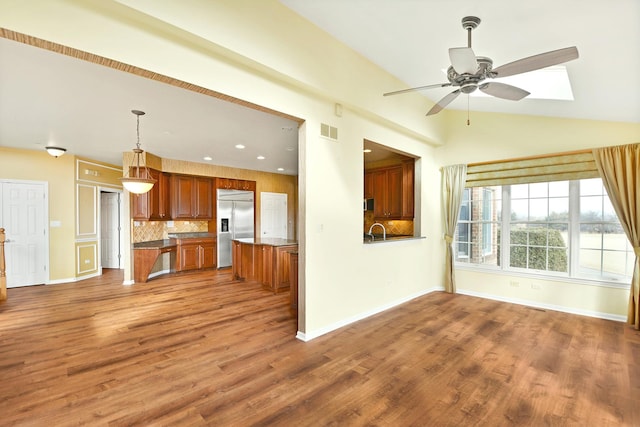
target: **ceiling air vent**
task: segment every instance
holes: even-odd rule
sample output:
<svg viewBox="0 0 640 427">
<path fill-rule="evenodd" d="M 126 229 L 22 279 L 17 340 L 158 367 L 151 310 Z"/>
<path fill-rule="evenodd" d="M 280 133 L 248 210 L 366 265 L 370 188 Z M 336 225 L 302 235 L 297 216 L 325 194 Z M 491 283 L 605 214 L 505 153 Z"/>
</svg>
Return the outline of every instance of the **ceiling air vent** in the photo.
<svg viewBox="0 0 640 427">
<path fill-rule="evenodd" d="M 333 127 L 323 123 L 321 123 L 321 136 L 337 141 L 338 137 L 338 129 L 335 127 Z"/>
</svg>

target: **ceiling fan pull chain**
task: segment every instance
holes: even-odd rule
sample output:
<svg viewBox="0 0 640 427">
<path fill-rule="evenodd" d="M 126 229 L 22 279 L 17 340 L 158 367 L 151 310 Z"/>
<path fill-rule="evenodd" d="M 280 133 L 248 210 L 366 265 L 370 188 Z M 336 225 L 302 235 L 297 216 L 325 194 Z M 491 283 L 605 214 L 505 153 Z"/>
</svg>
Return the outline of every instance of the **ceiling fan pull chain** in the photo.
<svg viewBox="0 0 640 427">
<path fill-rule="evenodd" d="M 467 94 L 467 112 L 467 126 L 471 125 L 470 124 L 470 120 L 469 115 L 470 115 L 469 110 L 470 109 L 469 104 L 469 100 L 470 96 L 471 95 Z"/>
</svg>

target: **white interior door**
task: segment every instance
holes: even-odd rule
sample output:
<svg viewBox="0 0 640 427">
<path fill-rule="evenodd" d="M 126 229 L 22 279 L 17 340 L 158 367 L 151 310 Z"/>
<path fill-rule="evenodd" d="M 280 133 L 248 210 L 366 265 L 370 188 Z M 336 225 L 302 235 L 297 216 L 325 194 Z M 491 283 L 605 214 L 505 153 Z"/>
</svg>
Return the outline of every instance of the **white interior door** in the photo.
<svg viewBox="0 0 640 427">
<path fill-rule="evenodd" d="M 261 230 L 261 237 L 278 238 L 287 238 L 287 193 L 277 193 L 261 192 L 261 220 L 260 224 Z"/>
<path fill-rule="evenodd" d="M 46 203 L 46 187 L 44 183 L 13 182 L 1 182 L 2 202 L 0 224 L 5 230 L 7 240 L 5 244 L 6 268 L 7 287 L 13 287 L 43 284 L 48 280 L 47 261 L 48 231 L 46 225 L 47 218 Z"/>
<path fill-rule="evenodd" d="M 101 214 L 100 218 L 101 226 L 101 266 L 104 268 L 120 268 L 120 233 L 121 229 L 120 220 L 120 193 L 112 192 L 101 192 Z"/>
</svg>

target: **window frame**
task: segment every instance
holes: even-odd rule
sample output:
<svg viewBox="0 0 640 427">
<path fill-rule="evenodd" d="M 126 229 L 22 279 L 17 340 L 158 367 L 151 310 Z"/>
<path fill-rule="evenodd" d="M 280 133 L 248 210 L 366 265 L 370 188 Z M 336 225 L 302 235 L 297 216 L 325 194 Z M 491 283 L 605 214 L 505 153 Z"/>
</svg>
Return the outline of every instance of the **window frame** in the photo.
<svg viewBox="0 0 640 427">
<path fill-rule="evenodd" d="M 501 217 L 498 222 L 501 229 L 500 236 L 500 258 L 497 265 L 458 261 L 457 248 L 454 257 L 455 267 L 463 270 L 490 271 L 497 274 L 515 276 L 533 277 L 546 280 L 586 284 L 598 284 L 608 287 L 628 289 L 630 285 L 631 277 L 624 276 L 616 277 L 594 277 L 578 276 L 579 272 L 580 230 L 580 183 L 581 179 L 569 180 L 568 206 L 567 241 L 567 272 L 558 272 L 550 270 L 538 270 L 525 268 L 511 267 L 510 253 L 511 217 L 511 184 L 501 185 L 502 196 L 500 202 L 502 206 Z M 471 199 L 471 192 L 469 192 L 469 204 L 474 203 Z M 473 239 L 470 235 L 469 245 L 473 245 Z M 471 215 L 467 224 L 473 223 Z M 465 188 L 466 192 L 472 188 Z M 606 249 L 602 248 L 601 252 Z"/>
</svg>

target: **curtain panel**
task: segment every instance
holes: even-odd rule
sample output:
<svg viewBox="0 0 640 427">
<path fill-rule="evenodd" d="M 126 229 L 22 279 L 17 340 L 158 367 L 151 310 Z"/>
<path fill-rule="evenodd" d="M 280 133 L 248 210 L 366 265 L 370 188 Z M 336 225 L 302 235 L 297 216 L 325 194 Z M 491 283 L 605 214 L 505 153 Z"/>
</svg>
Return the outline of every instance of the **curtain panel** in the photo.
<svg viewBox="0 0 640 427">
<path fill-rule="evenodd" d="M 606 190 L 625 233 L 635 252 L 635 263 L 630 290 L 627 323 L 634 325 L 636 330 L 640 330 L 640 199 L 637 194 L 640 187 L 640 144 L 626 145 L 594 149 L 593 153 L 598 170 Z"/>
<path fill-rule="evenodd" d="M 444 167 L 441 170 L 441 203 L 443 211 L 444 225 L 444 238 L 446 243 L 445 264 L 445 290 L 450 293 L 456 293 L 454 266 L 454 252 L 453 248 L 454 236 L 459 216 L 460 208 L 464 192 L 466 176 L 467 166 L 463 164 Z"/>
</svg>

